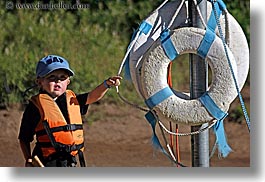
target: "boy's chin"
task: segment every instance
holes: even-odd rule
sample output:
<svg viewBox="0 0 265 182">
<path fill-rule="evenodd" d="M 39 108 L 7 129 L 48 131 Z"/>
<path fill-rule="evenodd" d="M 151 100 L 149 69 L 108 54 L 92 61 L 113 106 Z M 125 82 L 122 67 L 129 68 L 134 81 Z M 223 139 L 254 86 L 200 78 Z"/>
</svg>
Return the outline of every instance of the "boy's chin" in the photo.
<svg viewBox="0 0 265 182">
<path fill-rule="evenodd" d="M 51 96 L 54 98 L 56 98 L 62 95 L 64 93 L 59 91 L 55 91 L 51 93 Z"/>
</svg>

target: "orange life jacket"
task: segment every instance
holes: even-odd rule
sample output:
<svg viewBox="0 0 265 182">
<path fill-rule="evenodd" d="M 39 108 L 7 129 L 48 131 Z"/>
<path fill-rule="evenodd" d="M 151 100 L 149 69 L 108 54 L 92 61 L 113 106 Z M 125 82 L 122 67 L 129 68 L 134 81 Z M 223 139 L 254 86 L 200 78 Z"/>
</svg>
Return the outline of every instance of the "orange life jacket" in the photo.
<svg viewBox="0 0 265 182">
<path fill-rule="evenodd" d="M 40 121 L 35 129 L 38 144 L 41 148 L 44 158 L 59 151 L 69 153 L 74 156 L 79 152 L 84 150 L 84 141 L 82 120 L 80 112 L 80 107 L 77 99 L 75 94 L 72 91 L 68 90 L 66 92 L 66 99 L 68 112 L 70 123 L 68 124 L 65 119 L 60 109 L 56 103 L 49 95 L 45 94 L 39 94 L 31 98 L 31 100 L 36 106 L 39 110 L 41 118 Z"/>
</svg>

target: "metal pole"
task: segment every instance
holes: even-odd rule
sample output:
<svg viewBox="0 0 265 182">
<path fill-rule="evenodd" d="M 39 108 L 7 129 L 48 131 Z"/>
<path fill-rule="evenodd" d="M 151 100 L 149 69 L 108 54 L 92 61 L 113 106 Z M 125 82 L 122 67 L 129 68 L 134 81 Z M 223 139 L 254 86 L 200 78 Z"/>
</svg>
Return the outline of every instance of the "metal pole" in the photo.
<svg viewBox="0 0 265 182">
<path fill-rule="evenodd" d="M 190 88 L 191 100 L 199 97 L 206 92 L 208 85 L 208 67 L 207 63 L 203 59 L 196 55 L 190 54 Z M 207 130 L 197 135 L 192 135 L 191 140 L 192 162 L 192 167 L 209 167 L 209 134 L 208 130 Z M 188 0 L 189 18 L 193 27 L 204 28 L 200 20 L 195 6 L 193 0 Z M 203 17 L 206 23 L 207 11 L 207 0 L 197 0 Z M 196 131 L 203 127 L 205 127 L 209 124 L 204 124 L 200 126 L 192 126 L 190 131 Z"/>
</svg>

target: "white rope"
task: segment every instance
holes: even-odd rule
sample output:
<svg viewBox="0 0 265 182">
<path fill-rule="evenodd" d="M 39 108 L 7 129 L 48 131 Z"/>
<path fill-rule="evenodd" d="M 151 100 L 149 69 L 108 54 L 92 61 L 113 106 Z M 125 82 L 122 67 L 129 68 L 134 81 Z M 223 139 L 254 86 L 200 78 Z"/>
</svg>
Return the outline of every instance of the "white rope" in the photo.
<svg viewBox="0 0 265 182">
<path fill-rule="evenodd" d="M 164 5 L 165 4 L 169 1 L 167 0 L 166 0 L 155 10 L 157 11 L 163 7 Z"/>
<path fill-rule="evenodd" d="M 177 161 L 176 158 L 173 153 L 171 148 L 169 144 L 167 144 L 167 147 L 170 154 L 174 161 Z"/>
<path fill-rule="evenodd" d="M 163 124 L 159 119 L 158 121 L 159 125 L 169 134 L 177 136 L 188 136 L 198 134 L 206 130 L 211 128 L 216 122 L 216 120 L 214 121 L 213 122 L 211 125 L 206 126 L 206 127 L 193 132 L 185 133 L 177 133 L 169 131 Z"/>
</svg>

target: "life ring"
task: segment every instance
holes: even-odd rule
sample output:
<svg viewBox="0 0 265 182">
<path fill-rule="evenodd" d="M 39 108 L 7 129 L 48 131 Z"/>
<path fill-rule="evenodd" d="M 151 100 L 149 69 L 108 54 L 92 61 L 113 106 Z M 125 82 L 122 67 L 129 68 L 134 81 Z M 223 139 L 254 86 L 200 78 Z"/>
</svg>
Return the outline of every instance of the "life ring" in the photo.
<svg viewBox="0 0 265 182">
<path fill-rule="evenodd" d="M 167 2 L 161 9 L 160 14 L 156 10 L 147 17 L 145 21 L 152 25 L 156 25 L 153 27 L 160 27 L 154 29 L 152 35 L 150 32 L 147 34 L 141 34 L 137 40 L 135 44 L 131 50 L 129 57 L 129 61 L 130 73 L 133 84 L 138 94 L 142 96 L 142 91 L 140 82 L 140 78 L 142 65 L 142 59 L 143 55 L 150 47 L 153 43 L 158 37 L 162 30 L 163 30 L 161 24 L 157 24 L 157 19 L 163 19 L 165 25 L 167 25 L 171 20 L 174 10 L 181 5 L 181 1 Z M 222 30 L 228 38 L 228 46 L 232 52 L 236 61 L 237 67 L 237 81 L 240 91 L 244 85 L 248 75 L 249 69 L 249 50 L 248 43 L 245 36 L 244 32 L 239 24 L 231 14 L 228 11 L 226 16 L 222 13 L 220 17 L 220 22 Z M 181 27 L 188 26 L 185 22 L 187 18 L 187 9 L 185 3 L 181 8 L 178 15 L 171 28 L 172 29 Z M 207 21 L 211 15 L 212 9 L 212 4 L 209 2 L 207 2 Z M 189 98 L 188 94 L 177 93 L 183 98 Z M 217 28 L 216 30 L 217 35 L 219 35 Z M 226 31 L 228 27 L 230 31 Z M 160 18 L 164 16 L 166 18 Z M 157 31 L 154 33 L 155 29 Z M 171 8 L 174 7 L 175 9 Z"/>
<path fill-rule="evenodd" d="M 170 28 L 174 29 L 178 27 L 182 27 L 185 23 L 187 19 L 187 9 L 184 3 L 185 0 L 181 1 L 176 1 L 168 2 L 161 7 L 159 7 L 155 10 L 143 21 L 142 25 L 149 26 L 149 31 L 145 33 L 141 33 L 131 50 L 129 57 L 129 61 L 130 73 L 132 81 L 135 87 L 137 92 L 141 95 L 141 90 L 138 83 L 141 65 L 141 60 L 143 55 L 150 47 L 159 37 L 164 28 L 169 26 L 176 11 L 178 15 L 173 22 Z"/>
<path fill-rule="evenodd" d="M 213 77 L 211 85 L 208 90 L 208 94 L 220 109 L 225 112 L 228 111 L 230 104 L 236 98 L 237 93 L 222 42 L 218 36 L 216 36 L 205 58 L 211 68 Z M 165 89 L 169 89 L 167 81 L 167 67 L 171 61 L 167 56 L 163 48 L 160 40 L 157 40 L 143 56 L 142 63 L 140 82 L 144 99 L 146 100 Z M 188 100 L 179 97 L 171 93 L 171 95 L 156 105 L 152 108 L 156 113 L 160 119 L 165 118 L 170 121 L 180 124 L 198 125 L 210 122 L 215 119 L 208 113 L 206 109 L 198 99 Z M 189 53 L 197 54 L 197 50 L 206 32 L 205 30 L 191 27 L 175 29 L 170 36 L 173 44 L 179 55 Z M 228 48 L 228 53 L 235 75 L 237 72 L 236 63 L 232 53 Z"/>
</svg>

